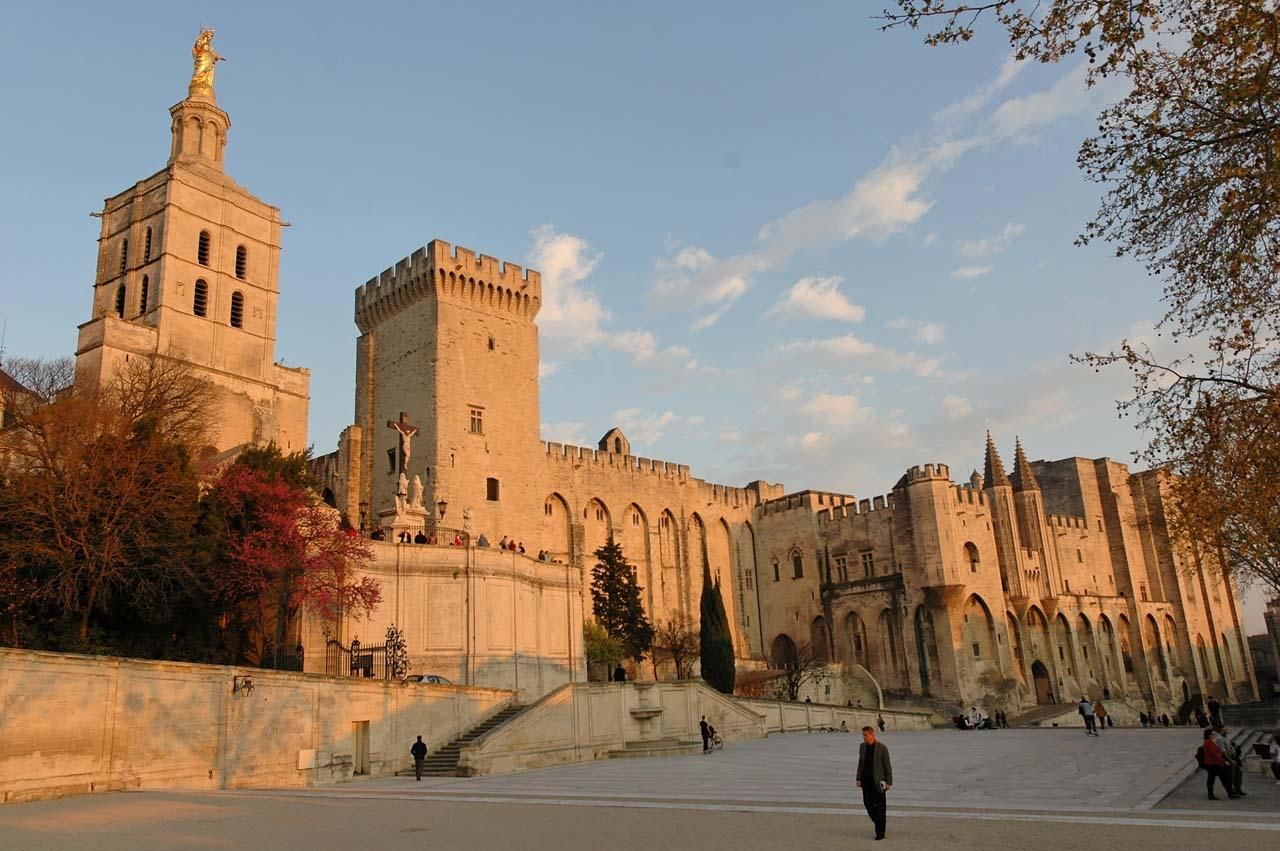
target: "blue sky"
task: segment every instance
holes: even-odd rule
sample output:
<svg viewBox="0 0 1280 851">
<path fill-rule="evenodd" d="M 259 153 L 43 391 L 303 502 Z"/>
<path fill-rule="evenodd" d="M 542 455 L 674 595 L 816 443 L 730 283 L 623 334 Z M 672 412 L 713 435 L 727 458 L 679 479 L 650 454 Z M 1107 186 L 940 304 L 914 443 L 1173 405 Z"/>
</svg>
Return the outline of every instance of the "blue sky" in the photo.
<svg viewBox="0 0 1280 851">
<path fill-rule="evenodd" d="M 191 43 L 200 23 L 217 27 L 219 103 L 232 117 L 226 170 L 292 222 L 284 237 L 277 353 L 285 362 L 312 369 L 311 439 L 317 452 L 329 452 L 352 415 L 354 355 L 353 288 L 435 237 L 541 269 L 544 275 L 542 416 L 546 438 L 591 444 L 615 423 L 627 431 L 637 454 L 690 464 L 699 477 L 738 485 L 757 478 L 868 496 L 887 491 L 909 464 L 943 460 L 959 480 L 980 463 L 985 428 L 1009 456 L 1017 433 L 1033 458 L 1104 455 L 1127 461 L 1141 438 L 1113 409 L 1128 380 L 1071 365 L 1067 354 L 1143 334 L 1158 314 L 1158 285 L 1105 246 L 1073 246 L 1100 193 L 1077 172 L 1074 153 L 1111 91 L 1085 90 L 1078 66 L 1014 66 L 996 33 L 962 48 L 927 48 L 913 32 L 880 33 L 871 17 L 884 3 L 812 2 L 799 9 L 764 3 L 425 3 L 169 4 L 28 4 L 10 11 L 0 42 L 0 101 L 9 131 L 0 137 L 0 171 L 8 202 L 0 208 L 0 239 L 8 265 L 1 306 L 9 356 L 55 356 L 74 351 L 76 324 L 88 318 L 100 203 L 163 165 L 168 149 L 168 107 L 186 95 Z"/>
</svg>

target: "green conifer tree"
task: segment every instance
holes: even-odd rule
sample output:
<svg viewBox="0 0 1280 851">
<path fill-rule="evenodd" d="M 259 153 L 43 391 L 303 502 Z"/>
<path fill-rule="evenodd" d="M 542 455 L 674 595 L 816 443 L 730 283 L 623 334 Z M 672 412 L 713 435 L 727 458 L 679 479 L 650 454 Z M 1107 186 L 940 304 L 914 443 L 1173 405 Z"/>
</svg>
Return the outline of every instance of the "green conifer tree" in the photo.
<svg viewBox="0 0 1280 851">
<path fill-rule="evenodd" d="M 644 611 L 635 569 L 626 560 L 620 545 L 612 540 L 594 553 L 598 563 L 593 567 L 591 589 L 595 618 L 608 634 L 621 642 L 627 657 L 639 661 L 650 651 L 655 631 Z"/>
<path fill-rule="evenodd" d="M 704 563 L 703 584 L 700 604 L 701 626 L 701 666 L 702 678 L 712 687 L 725 694 L 733 694 L 736 676 L 733 646 L 726 612 L 718 582 L 713 583 L 709 569 Z"/>
</svg>

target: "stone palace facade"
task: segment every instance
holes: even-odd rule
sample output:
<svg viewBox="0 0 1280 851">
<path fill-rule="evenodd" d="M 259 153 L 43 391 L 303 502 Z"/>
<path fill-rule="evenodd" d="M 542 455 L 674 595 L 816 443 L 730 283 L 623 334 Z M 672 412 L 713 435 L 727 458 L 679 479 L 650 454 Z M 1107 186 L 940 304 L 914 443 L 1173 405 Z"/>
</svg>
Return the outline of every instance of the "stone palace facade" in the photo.
<svg viewBox="0 0 1280 851">
<path fill-rule="evenodd" d="M 805 652 L 871 675 L 886 692 L 967 704 L 999 689 L 1013 707 L 1106 692 L 1164 712 L 1199 694 L 1245 699 L 1256 693 L 1236 595 L 1205 548 L 1169 538 L 1160 473 L 1133 474 L 1108 458 L 1030 463 L 1019 445 L 1010 476 L 989 439 L 984 473 L 956 486 L 945 463 L 912 467 L 888 495 L 869 500 L 754 481 L 740 487 L 703 481 L 683 464 L 637 457 L 620 429 L 609 429 L 594 448 L 540 441 L 538 313 L 542 298 L 540 273 L 436 239 L 354 290 L 356 380 L 353 423 L 341 434 L 336 452 L 314 460 L 327 499 L 355 528 L 388 530 L 367 570 L 384 582 L 384 604 L 367 620 L 346 625 L 343 636 L 377 643 L 391 622 L 404 628 L 413 670 L 438 672 L 459 682 L 516 688 L 530 696 L 585 677 L 581 638 L 594 550 L 614 538 L 635 566 L 651 620 L 696 617 L 704 567 L 721 583 L 738 658 L 757 667 Z M 172 108 L 170 159 L 162 170 L 105 201 L 91 319 L 79 328 L 77 382 L 102 382 L 128 356 L 156 354 L 185 361 L 220 391 L 214 452 L 272 441 L 288 452 L 307 448 L 308 372 L 274 362 L 281 214 L 229 178 L 222 167 L 230 119 L 217 103 L 210 83 Z M 482 534 L 495 544 L 505 536 L 524 543 L 526 555 L 475 547 Z M 324 661 L 324 636 L 306 630 L 308 669 Z M 437 546 L 397 543 L 399 532 L 437 534 Z"/>
</svg>

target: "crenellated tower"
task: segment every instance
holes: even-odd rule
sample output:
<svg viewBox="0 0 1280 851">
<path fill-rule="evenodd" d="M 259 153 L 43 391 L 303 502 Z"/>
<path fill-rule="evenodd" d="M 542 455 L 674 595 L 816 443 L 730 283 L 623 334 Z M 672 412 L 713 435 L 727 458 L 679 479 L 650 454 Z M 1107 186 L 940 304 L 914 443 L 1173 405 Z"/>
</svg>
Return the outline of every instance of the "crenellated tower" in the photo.
<svg viewBox="0 0 1280 851">
<path fill-rule="evenodd" d="M 356 422 L 361 432 L 360 500 L 369 506 L 370 517 L 393 506 L 402 463 L 400 433 L 388 424 L 399 421 L 418 429 L 404 473 L 423 482 L 426 507 L 438 515 L 441 502 L 446 509 L 438 524 L 459 529 L 467 522 L 476 536 L 483 532 L 494 540 L 506 534 L 537 550 L 545 497 L 529 465 L 544 453 L 540 439 L 537 314 L 541 304 L 540 273 L 436 239 L 355 290 L 354 319 L 362 335 L 357 340 Z"/>
</svg>

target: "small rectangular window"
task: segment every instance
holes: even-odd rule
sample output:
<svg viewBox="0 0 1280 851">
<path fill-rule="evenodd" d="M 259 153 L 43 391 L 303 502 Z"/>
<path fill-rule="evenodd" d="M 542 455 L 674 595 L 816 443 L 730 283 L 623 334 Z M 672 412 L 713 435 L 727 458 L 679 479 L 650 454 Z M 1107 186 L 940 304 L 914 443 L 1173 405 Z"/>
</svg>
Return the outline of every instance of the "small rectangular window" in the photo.
<svg viewBox="0 0 1280 851">
<path fill-rule="evenodd" d="M 872 551 L 865 551 L 860 554 L 862 567 L 863 567 L 865 577 L 870 577 L 874 575 L 874 557 Z"/>
<path fill-rule="evenodd" d="M 972 643 L 972 650 L 974 658 L 980 658 L 980 644 L 976 643 Z"/>
<path fill-rule="evenodd" d="M 1140 588 L 1140 599 L 1145 602 L 1148 601 L 1148 594 L 1147 587 L 1145 583 L 1140 583 L 1139 590 Z"/>
<path fill-rule="evenodd" d="M 495 478 L 487 478 L 487 500 L 492 501 L 499 501 L 499 480 Z"/>
<path fill-rule="evenodd" d="M 779 583 L 780 579 L 780 563 L 775 560 L 772 564 L 774 576 L 774 581 Z"/>
<path fill-rule="evenodd" d="M 473 407 L 470 411 L 470 433 L 475 434 L 483 434 L 483 410 Z"/>
</svg>

